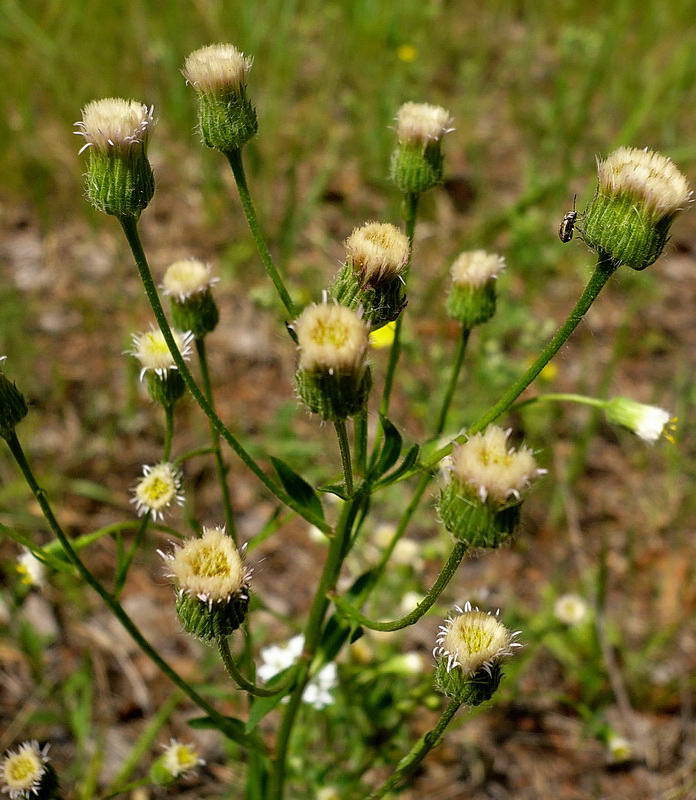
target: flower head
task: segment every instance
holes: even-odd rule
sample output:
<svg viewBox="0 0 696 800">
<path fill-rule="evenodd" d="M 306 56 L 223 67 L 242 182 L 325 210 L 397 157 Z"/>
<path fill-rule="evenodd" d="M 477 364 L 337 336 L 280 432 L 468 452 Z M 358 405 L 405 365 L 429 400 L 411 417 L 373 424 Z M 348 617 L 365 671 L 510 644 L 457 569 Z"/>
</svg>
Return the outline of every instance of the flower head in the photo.
<svg viewBox="0 0 696 800">
<path fill-rule="evenodd" d="M 185 60 L 183 71 L 186 81 L 198 91 L 204 93 L 214 93 L 231 91 L 238 92 L 244 87 L 248 73 L 252 65 L 252 59 L 241 52 L 232 44 L 213 44 L 193 51 Z"/>
<path fill-rule="evenodd" d="M 184 498 L 181 488 L 182 475 L 170 462 L 162 462 L 155 465 L 143 465 L 143 476 L 134 487 L 131 501 L 136 507 L 138 515 L 142 516 L 146 513 L 151 513 L 154 520 L 163 519 L 165 509 L 166 511 L 174 500 L 179 506 L 183 504 Z"/>
<path fill-rule="evenodd" d="M 212 276 L 210 264 L 191 258 L 174 262 L 167 268 L 163 280 L 163 286 L 164 294 L 173 297 L 180 301 L 184 301 L 193 296 L 204 292 L 220 280 Z"/>
<path fill-rule="evenodd" d="M 669 158 L 657 152 L 639 148 L 621 147 L 614 151 L 605 159 L 598 159 L 598 178 L 600 192 L 610 195 L 628 195 L 655 219 L 674 216 L 677 212 L 685 209 L 691 197 L 691 192 L 686 178 Z"/>
<path fill-rule="evenodd" d="M 206 603 L 218 603 L 225 602 L 238 595 L 246 595 L 246 588 L 251 575 L 233 541 L 222 527 L 204 528 L 201 538 L 189 539 L 183 546 L 175 547 L 173 554 L 163 555 L 179 590 Z"/>
<path fill-rule="evenodd" d="M 345 242 L 346 251 L 354 271 L 359 273 L 363 283 L 376 284 L 399 277 L 406 266 L 409 255 L 408 238 L 395 226 L 389 223 L 369 222 L 355 229 Z"/>
<path fill-rule="evenodd" d="M 49 773 L 48 756 L 49 744 L 41 748 L 37 741 L 29 741 L 20 745 L 16 751 L 9 751 L 0 764 L 0 779 L 3 791 L 8 793 L 12 800 L 23 800 L 38 796 Z"/>
<path fill-rule="evenodd" d="M 554 613 L 558 620 L 568 625 L 577 625 L 588 615 L 588 607 L 585 601 L 579 595 L 573 594 L 565 594 L 558 597 L 554 606 Z"/>
<path fill-rule="evenodd" d="M 618 763 L 630 760 L 633 754 L 633 749 L 629 740 L 622 736 L 613 733 L 609 735 L 607 742 L 607 748 L 612 761 Z"/>
<path fill-rule="evenodd" d="M 82 110 L 82 120 L 75 123 L 77 129 L 74 134 L 84 137 L 85 142 L 80 151 L 93 147 L 99 151 L 107 153 L 116 151 L 126 153 L 135 146 L 146 148 L 151 130 L 154 124 L 153 108 L 134 100 L 127 100 L 120 98 L 105 98 L 88 103 Z"/>
<path fill-rule="evenodd" d="M 672 416 L 665 410 L 659 407 L 645 404 L 623 397 L 615 397 L 608 401 L 604 408 L 607 419 L 610 423 L 622 426 L 632 431 L 646 442 L 654 443 L 662 436 L 673 443 L 673 434 L 676 429 L 677 418 Z"/>
<path fill-rule="evenodd" d="M 169 370 L 176 370 L 177 368 L 161 329 L 153 327 L 148 331 L 132 335 L 133 349 L 127 352 L 136 357 L 141 365 L 140 378 L 143 379 L 147 372 L 151 371 L 160 378 L 165 378 Z M 193 336 L 190 332 L 181 332 L 173 329 L 172 333 L 178 349 L 184 359 L 188 359 L 190 355 Z"/>
<path fill-rule="evenodd" d="M 308 372 L 355 373 L 362 368 L 368 343 L 369 328 L 357 313 L 346 307 L 333 303 L 322 303 L 308 306 L 294 324 L 300 353 L 299 368 Z"/>
<path fill-rule="evenodd" d="M 524 445 L 516 450 L 507 444 L 510 431 L 491 424 L 484 432 L 475 434 L 464 444 L 454 446 L 450 468 L 452 480 L 463 486 L 467 486 L 474 490 L 481 501 L 497 504 L 504 504 L 512 498 L 519 499 L 522 491 L 538 476 L 546 472 L 538 468 L 532 451 Z"/>
<path fill-rule="evenodd" d="M 495 279 L 505 267 L 505 259 L 501 256 L 481 250 L 463 251 L 453 263 L 450 270 L 453 283 L 459 286 L 478 288 Z"/>
<path fill-rule="evenodd" d="M 163 755 L 163 765 L 174 779 L 194 770 L 198 766 L 204 765 L 205 761 L 201 758 L 199 754 L 192 745 L 182 743 L 172 738 L 169 745 L 165 746 L 165 751 Z"/>
<path fill-rule="evenodd" d="M 458 667 L 464 675 L 471 676 L 483 669 L 488 672 L 505 657 L 511 656 L 515 648 L 523 646 L 514 640 L 522 631 L 510 632 L 498 619 L 499 610 L 494 614 L 481 611 L 467 602 L 463 608 L 455 606 L 458 615 L 448 617 L 440 628 L 433 654 L 437 659 L 446 659 L 446 669 L 448 673 Z"/>
<path fill-rule="evenodd" d="M 425 146 L 429 143 L 438 141 L 447 133 L 452 131 L 452 118 L 448 110 L 442 107 L 424 103 L 407 102 L 400 107 L 396 119 L 396 131 L 399 142 L 403 144 L 416 144 Z"/>
<path fill-rule="evenodd" d="M 28 548 L 24 548 L 22 554 L 17 558 L 16 569 L 21 577 L 21 582 L 29 586 L 33 586 L 39 588 L 44 588 L 46 581 L 46 569 L 45 564 L 32 553 Z"/>
</svg>

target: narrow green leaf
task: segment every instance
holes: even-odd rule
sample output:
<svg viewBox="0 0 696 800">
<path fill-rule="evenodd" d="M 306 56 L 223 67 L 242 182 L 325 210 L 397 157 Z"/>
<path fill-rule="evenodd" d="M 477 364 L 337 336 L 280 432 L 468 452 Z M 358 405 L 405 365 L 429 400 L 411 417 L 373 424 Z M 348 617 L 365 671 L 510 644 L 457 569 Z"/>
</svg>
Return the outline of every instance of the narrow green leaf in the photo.
<svg viewBox="0 0 696 800">
<path fill-rule="evenodd" d="M 399 466 L 388 475 L 378 482 L 378 486 L 383 487 L 387 486 L 398 480 L 404 474 L 414 467 L 418 460 L 420 449 L 419 445 L 414 444 L 409 450 Z"/>
<path fill-rule="evenodd" d="M 283 461 L 275 457 L 271 457 L 272 463 L 284 488 L 288 495 L 300 505 L 322 519 L 324 519 L 324 514 L 320 499 L 310 484 Z"/>
<path fill-rule="evenodd" d="M 228 738 L 236 742 L 245 748 L 263 751 L 265 750 L 263 743 L 258 735 L 250 735 L 245 732 L 245 726 L 243 722 L 237 718 L 226 716 L 220 722 L 208 716 L 192 718 L 188 722 L 189 726 L 195 729 L 213 729 L 218 730 Z"/>
<path fill-rule="evenodd" d="M 402 446 L 402 438 L 400 433 L 390 420 L 382 415 L 380 415 L 380 422 L 384 436 L 384 441 L 378 457 L 374 465 L 371 470 L 371 477 L 374 481 L 379 478 L 387 472 L 398 460 Z"/>
<path fill-rule="evenodd" d="M 292 689 L 294 683 L 291 683 L 285 691 L 269 697 L 255 697 L 252 704 L 245 730 L 248 734 L 253 730 L 266 715 L 276 708 L 281 701 Z M 282 671 L 274 676 L 265 684 L 266 688 L 271 688 L 284 680 L 290 670 L 294 669 L 294 665 Z"/>
</svg>

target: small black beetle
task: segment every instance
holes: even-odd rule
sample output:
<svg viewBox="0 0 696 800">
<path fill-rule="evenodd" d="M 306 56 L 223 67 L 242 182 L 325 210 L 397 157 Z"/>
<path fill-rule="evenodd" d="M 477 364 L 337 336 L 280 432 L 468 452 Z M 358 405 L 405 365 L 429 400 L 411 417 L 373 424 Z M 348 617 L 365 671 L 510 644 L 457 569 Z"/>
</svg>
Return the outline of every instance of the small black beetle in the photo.
<svg viewBox="0 0 696 800">
<path fill-rule="evenodd" d="M 565 214 L 561 222 L 559 229 L 559 237 L 561 242 L 565 243 L 569 241 L 573 238 L 575 224 L 578 215 L 575 207 L 576 197 L 574 195 L 573 209 Z"/>
</svg>

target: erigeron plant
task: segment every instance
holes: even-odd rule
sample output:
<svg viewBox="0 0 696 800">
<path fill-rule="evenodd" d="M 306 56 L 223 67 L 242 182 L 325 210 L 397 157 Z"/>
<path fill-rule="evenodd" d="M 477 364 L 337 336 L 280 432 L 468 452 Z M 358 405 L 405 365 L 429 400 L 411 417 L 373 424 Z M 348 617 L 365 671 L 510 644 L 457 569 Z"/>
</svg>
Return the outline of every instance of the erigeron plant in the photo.
<svg viewBox="0 0 696 800">
<path fill-rule="evenodd" d="M 287 328 L 297 347 L 296 393 L 309 412 L 335 425 L 343 480 L 315 488 L 279 458 L 258 459 L 216 413 L 205 341 L 220 318 L 211 266 L 192 258 L 171 263 L 161 281 L 174 325 L 170 325 L 139 237 L 138 220 L 154 194 L 154 177 L 146 154 L 155 119 L 153 108 L 137 101 L 111 98 L 88 103 L 75 132 L 85 139 L 86 197 L 98 210 L 116 217 L 127 239 L 157 326 L 134 336 L 130 355 L 138 360 L 152 400 L 163 409 L 164 432 L 161 462 L 145 468 L 132 493 L 139 519 L 130 548 L 121 552 L 110 589 L 87 566 L 79 552 L 108 529 L 72 541 L 65 533 L 30 466 L 15 430 L 29 410 L 22 393 L 0 369 L 0 431 L 55 535 L 55 542 L 34 550 L 49 562 L 58 545 L 81 578 L 95 591 L 141 649 L 202 712 L 201 726 L 214 727 L 249 754 L 246 764 L 248 796 L 280 800 L 287 795 L 289 758 L 303 705 L 321 709 L 330 704 L 341 679 L 335 658 L 366 630 L 396 631 L 417 623 L 443 595 L 467 553 L 493 551 L 516 533 L 524 496 L 544 472 L 530 446 L 511 444 L 511 432 L 495 425 L 566 342 L 609 279 L 622 264 L 641 270 L 660 257 L 674 216 L 687 207 L 691 191 L 674 163 L 658 153 L 622 147 L 599 162 L 598 189 L 582 215 L 584 240 L 597 254 L 597 264 L 574 309 L 529 367 L 478 419 L 469 420 L 458 388 L 471 332 L 495 315 L 498 277 L 506 264 L 501 256 L 481 250 L 459 253 L 451 268 L 452 285 L 442 308 L 459 327 L 458 343 L 427 449 L 415 444 L 402 456 L 402 435 L 388 416 L 400 355 L 401 332 L 407 296 L 420 196 L 442 180 L 444 136 L 453 130 L 451 114 L 440 106 L 407 102 L 396 114 L 396 140 L 390 167 L 392 180 L 403 196 L 404 230 L 389 222 L 367 222 L 347 237 L 345 260 L 321 301 L 298 310 L 264 240 L 243 169 L 243 148 L 258 130 L 257 118 L 247 87 L 252 60 L 230 44 L 216 44 L 197 50 L 187 58 L 182 72 L 196 94 L 200 135 L 207 146 L 224 154 L 233 170 L 243 210 L 263 264 L 277 291 Z M 174 604 L 184 631 L 215 647 L 234 686 L 250 698 L 247 723 L 222 714 L 217 705 L 175 670 L 143 635 L 119 602 L 136 551 L 147 546 L 146 531 L 183 499 L 186 453 L 172 456 L 176 405 L 186 391 L 210 423 L 210 454 L 214 455 L 226 519 L 162 553 L 174 590 Z M 301 633 L 284 645 L 264 648 L 256 670 L 253 587 L 244 549 L 240 544 L 222 445 L 227 444 L 275 500 L 303 519 L 327 542 L 326 556 Z M 459 709 L 490 701 L 502 680 L 504 663 L 521 644 L 498 616 L 466 604 L 443 622 L 434 647 L 434 685 L 450 701 L 433 729 L 418 740 L 381 785 L 362 788 L 373 800 L 401 787 L 441 737 Z M 451 552 L 432 585 L 393 621 L 373 620 L 364 613 L 438 468 L 442 465 L 437 516 L 453 540 Z M 388 527 L 380 558 L 344 593 L 338 588 L 347 555 L 361 544 L 359 534 L 378 493 L 409 478 L 418 478 L 411 498 L 397 524 Z M 44 749 L 31 741 L 5 756 L 0 777 L 13 799 L 58 796 L 58 783 Z M 625 398 L 589 398 L 578 395 L 542 395 L 523 402 L 570 400 L 603 408 L 608 422 L 626 427 L 648 442 L 671 434 L 669 413 Z M 370 444 L 367 423 L 373 380 L 368 356 L 370 330 L 396 322 L 379 400 L 379 429 Z M 137 785 L 170 783 L 205 763 L 195 747 L 173 740 L 144 777 L 111 793 Z M 273 739 L 259 736 L 258 723 L 273 711 L 280 717 Z M 438 448 L 451 415 L 462 431 Z M 322 495 L 340 498 L 337 520 L 331 521 Z M 422 668 L 417 656 L 402 659 L 401 672 Z M 566 605 L 555 613 L 570 622 L 580 616 Z M 189 365 L 195 348 L 202 384 L 195 379 Z M 272 462 L 277 478 L 261 467 L 259 460 Z"/>
</svg>

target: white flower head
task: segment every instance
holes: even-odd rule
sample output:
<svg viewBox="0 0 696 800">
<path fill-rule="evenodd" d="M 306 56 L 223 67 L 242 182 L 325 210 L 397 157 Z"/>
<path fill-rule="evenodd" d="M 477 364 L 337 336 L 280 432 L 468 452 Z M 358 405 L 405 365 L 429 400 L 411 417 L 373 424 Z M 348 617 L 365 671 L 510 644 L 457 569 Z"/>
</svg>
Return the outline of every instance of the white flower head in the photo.
<svg viewBox="0 0 696 800">
<path fill-rule="evenodd" d="M 408 238 L 395 226 L 388 223 L 368 222 L 353 231 L 345 242 L 346 251 L 354 271 L 360 273 L 362 279 L 365 284 L 378 284 L 401 276 L 408 262 L 409 252 Z"/>
<path fill-rule="evenodd" d="M 332 704 L 334 699 L 332 693 L 338 682 L 337 677 L 337 669 L 335 663 L 329 663 L 324 666 L 308 683 L 303 693 L 303 701 L 318 710 L 319 710 Z"/>
<path fill-rule="evenodd" d="M 611 195 L 629 195 L 656 219 L 673 216 L 679 211 L 684 210 L 691 199 L 692 193 L 685 177 L 669 158 L 647 148 L 620 147 L 603 160 L 598 158 L 598 178 L 600 192 Z"/>
<path fill-rule="evenodd" d="M 588 613 L 588 607 L 583 598 L 576 594 L 569 593 L 560 596 L 556 601 L 554 607 L 554 613 L 557 619 L 567 625 L 577 625 L 585 619 Z"/>
<path fill-rule="evenodd" d="M 201 757 L 193 745 L 182 743 L 172 738 L 169 744 L 164 747 L 163 764 L 172 777 L 176 778 L 193 771 L 199 766 L 205 765 L 205 761 Z"/>
<path fill-rule="evenodd" d="M 226 602 L 235 596 L 245 599 L 252 571 L 246 567 L 241 554 L 223 527 L 204 528 L 202 537 L 189 539 L 181 546 L 175 546 L 172 554 L 159 553 L 166 561 L 170 576 L 175 582 L 178 590 L 209 604 Z"/>
<path fill-rule="evenodd" d="M 162 332 L 159 328 L 152 327 L 149 331 L 132 334 L 133 349 L 126 353 L 134 356 L 141 363 L 140 379 L 142 380 L 147 372 L 151 371 L 161 378 L 165 378 L 169 370 L 173 370 L 177 368 L 166 341 Z M 191 353 L 191 344 L 194 338 L 192 332 L 182 332 L 172 329 L 172 334 L 178 349 L 184 359 L 188 360 Z"/>
<path fill-rule="evenodd" d="M 252 66 L 253 60 L 241 52 L 232 44 L 212 44 L 194 51 L 187 57 L 182 71 L 187 82 L 201 93 L 214 93 L 230 91 L 239 93 L 246 84 L 247 75 Z"/>
<path fill-rule="evenodd" d="M 125 154 L 132 148 L 139 147 L 146 148 L 149 136 L 154 123 L 153 108 L 137 101 L 118 98 L 107 98 L 90 102 L 82 109 L 82 120 L 75 123 L 77 129 L 74 133 L 84 138 L 85 142 L 80 152 L 94 146 L 99 152 Z"/>
<path fill-rule="evenodd" d="M 442 107 L 424 103 L 407 102 L 400 107 L 396 119 L 396 131 L 398 139 L 401 144 L 426 145 L 431 142 L 437 142 L 447 133 L 452 132 L 452 118 L 449 111 Z"/>
<path fill-rule="evenodd" d="M 463 444 L 454 444 L 449 467 L 451 478 L 460 484 L 469 486 L 474 490 L 482 502 L 488 501 L 502 504 L 513 498 L 520 499 L 520 494 L 537 476 L 545 474 L 545 470 L 538 468 L 532 450 L 523 445 L 516 450 L 508 445 L 510 431 L 491 424 L 484 432 L 475 434 Z"/>
<path fill-rule="evenodd" d="M 616 734 L 611 734 L 608 739 L 607 746 L 611 759 L 615 762 L 623 762 L 628 761 L 632 757 L 633 751 L 630 741 L 624 737 Z"/>
<path fill-rule="evenodd" d="M 463 251 L 453 263 L 450 270 L 453 283 L 457 286 L 477 288 L 482 286 L 492 280 L 496 279 L 505 267 L 505 260 L 502 256 L 482 250 Z"/>
<path fill-rule="evenodd" d="M 446 658 L 447 673 L 458 667 L 463 673 L 470 676 L 484 668 L 488 673 L 501 659 L 512 655 L 515 648 L 523 646 L 514 640 L 522 631 L 511 632 L 498 620 L 499 610 L 494 613 L 480 611 L 478 607 L 474 607 L 467 601 L 463 608 L 455 606 L 458 615 L 448 617 L 440 627 L 433 653 L 435 658 Z"/>
<path fill-rule="evenodd" d="M 619 425 L 629 429 L 645 441 L 653 445 L 661 436 L 673 443 L 676 429 L 677 418 L 671 416 L 669 412 L 659 407 L 645 404 L 623 397 L 616 397 L 608 400 L 605 409 L 606 417 L 610 423 Z"/>
<path fill-rule="evenodd" d="M 0 780 L 3 791 L 9 794 L 11 800 L 27 800 L 38 793 L 47 770 L 49 744 L 41 748 L 36 740 L 22 743 L 16 751 L 9 751 L 0 764 Z"/>
<path fill-rule="evenodd" d="M 196 294 L 202 293 L 218 282 L 219 278 L 213 277 L 210 265 L 199 260 L 191 258 L 175 261 L 167 268 L 162 283 L 164 294 L 175 298 L 180 301 L 184 301 Z"/>
<path fill-rule="evenodd" d="M 299 361 L 299 368 L 308 372 L 351 373 L 359 371 L 363 365 L 368 344 L 369 328 L 358 313 L 344 306 L 326 302 L 307 306 L 294 324 L 294 329 L 297 336 L 300 356 Z"/>
<path fill-rule="evenodd" d="M 155 465 L 143 465 L 143 476 L 134 487 L 131 502 L 135 505 L 139 517 L 149 512 L 154 520 L 163 519 L 165 510 L 174 502 L 181 506 L 184 501 L 184 496 L 181 490 L 182 484 L 182 474 L 172 463 L 162 462 Z"/>
<path fill-rule="evenodd" d="M 24 548 L 16 563 L 16 569 L 21 577 L 21 582 L 29 586 L 32 586 L 40 589 L 44 587 L 46 583 L 46 565 L 32 553 L 28 548 Z"/>
</svg>

